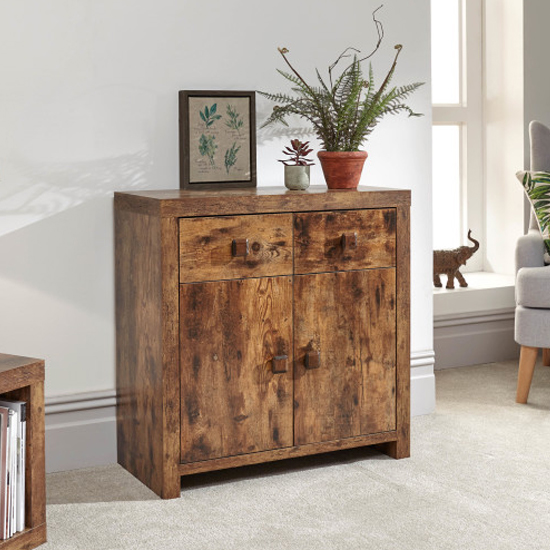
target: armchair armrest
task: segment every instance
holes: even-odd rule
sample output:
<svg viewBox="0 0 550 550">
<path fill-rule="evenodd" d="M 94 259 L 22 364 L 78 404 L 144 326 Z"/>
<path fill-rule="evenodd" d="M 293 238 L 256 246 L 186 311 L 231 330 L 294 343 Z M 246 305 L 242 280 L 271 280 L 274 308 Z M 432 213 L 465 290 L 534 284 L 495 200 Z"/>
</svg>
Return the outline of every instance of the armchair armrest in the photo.
<svg viewBox="0 0 550 550">
<path fill-rule="evenodd" d="M 530 229 L 527 234 L 519 238 L 516 247 L 516 273 L 520 268 L 527 267 L 542 267 L 545 265 L 544 260 L 545 246 L 540 231 L 538 229 Z"/>
</svg>

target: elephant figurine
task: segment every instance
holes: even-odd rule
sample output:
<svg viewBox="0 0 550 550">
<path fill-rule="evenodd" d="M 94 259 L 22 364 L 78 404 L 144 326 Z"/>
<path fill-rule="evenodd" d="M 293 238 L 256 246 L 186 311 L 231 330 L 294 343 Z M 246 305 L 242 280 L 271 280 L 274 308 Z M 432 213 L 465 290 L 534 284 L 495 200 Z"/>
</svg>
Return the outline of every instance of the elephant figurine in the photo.
<svg viewBox="0 0 550 550">
<path fill-rule="evenodd" d="M 456 277 L 459 283 L 460 287 L 467 287 L 468 284 L 459 270 L 460 266 L 465 265 L 467 260 L 479 249 L 479 242 L 471 237 L 471 231 L 469 229 L 467 237 L 475 246 L 461 246 L 455 249 L 449 250 L 438 250 L 434 251 L 433 264 L 433 268 L 434 286 L 440 288 L 442 285 L 439 275 L 443 274 L 447 275 L 447 280 L 446 289 L 454 289 L 454 278 Z"/>
</svg>

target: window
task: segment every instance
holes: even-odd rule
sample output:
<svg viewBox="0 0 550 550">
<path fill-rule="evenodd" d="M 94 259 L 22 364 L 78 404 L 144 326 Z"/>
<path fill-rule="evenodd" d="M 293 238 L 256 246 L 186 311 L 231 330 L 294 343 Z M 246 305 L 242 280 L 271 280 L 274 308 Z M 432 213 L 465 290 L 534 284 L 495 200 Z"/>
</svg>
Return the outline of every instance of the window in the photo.
<svg viewBox="0 0 550 550">
<path fill-rule="evenodd" d="M 472 235 L 483 243 L 484 221 L 483 159 L 482 86 L 482 9 L 480 0 L 431 0 L 432 32 L 432 90 L 433 112 L 433 200 L 434 210 L 433 243 L 434 249 L 453 248 L 467 243 L 468 228 L 472 230 Z M 479 271 L 483 269 L 483 250 L 468 261 L 467 271 Z"/>
</svg>

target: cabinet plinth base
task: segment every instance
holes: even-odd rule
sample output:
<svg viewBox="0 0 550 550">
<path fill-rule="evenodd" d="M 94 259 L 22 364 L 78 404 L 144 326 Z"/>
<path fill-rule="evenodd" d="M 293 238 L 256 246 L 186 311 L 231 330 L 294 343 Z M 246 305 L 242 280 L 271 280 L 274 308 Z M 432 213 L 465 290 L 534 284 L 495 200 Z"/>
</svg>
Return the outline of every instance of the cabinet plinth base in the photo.
<svg viewBox="0 0 550 550">
<path fill-rule="evenodd" d="M 282 460 L 361 447 L 366 447 L 380 444 L 387 445 L 396 444 L 396 431 L 381 433 L 328 442 L 309 444 L 249 454 L 191 463 L 183 463 L 179 465 L 179 471 L 182 476 L 211 471 Z"/>
</svg>

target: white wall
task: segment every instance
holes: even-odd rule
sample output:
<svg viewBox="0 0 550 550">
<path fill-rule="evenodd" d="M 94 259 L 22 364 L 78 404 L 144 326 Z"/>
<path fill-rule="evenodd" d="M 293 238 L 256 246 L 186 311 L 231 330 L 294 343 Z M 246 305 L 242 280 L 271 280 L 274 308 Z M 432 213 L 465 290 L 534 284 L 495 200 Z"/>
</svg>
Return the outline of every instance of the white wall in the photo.
<svg viewBox="0 0 550 550">
<path fill-rule="evenodd" d="M 516 171 L 529 167 L 529 145 L 528 126 L 530 121 L 538 120 L 550 126 L 550 81 L 548 67 L 547 24 L 550 19 L 550 3 L 546 0 L 485 0 L 485 32 L 486 102 L 485 106 L 487 185 L 486 206 L 487 210 L 488 268 L 500 273 L 514 273 L 513 260 L 516 240 L 523 232 L 530 215 L 530 208 L 524 198 L 524 192 L 514 176 Z"/>
<path fill-rule="evenodd" d="M 486 270 L 504 274 L 513 274 L 515 244 L 523 232 L 523 191 L 514 174 L 523 168 L 524 91 L 523 86 L 523 0 L 485 0 L 485 101 L 484 106 L 485 128 L 486 193 L 485 198 L 486 220 L 487 260 Z"/>
<path fill-rule="evenodd" d="M 533 120 L 538 120 L 550 127 L 550 62 L 548 56 L 547 27 L 550 20 L 550 2 L 546 0 L 524 0 L 523 19 L 524 53 L 523 59 L 524 71 L 524 97 L 525 141 L 525 167 L 529 166 L 529 154 L 528 123 Z"/>
<path fill-rule="evenodd" d="M 550 19 L 550 3 L 546 0 L 529 0 L 524 2 L 523 19 L 524 51 L 523 61 L 524 71 L 524 118 L 525 122 L 524 129 L 524 166 L 527 170 L 530 166 L 530 159 L 528 125 L 530 121 L 537 120 L 550 127 L 550 90 L 549 65 L 547 39 L 547 24 Z M 531 207 L 529 201 L 524 199 L 524 226 L 527 230 L 531 213 Z"/>
<path fill-rule="evenodd" d="M 348 45 L 370 50 L 377 39 L 370 13 L 380 4 L 377 0 L 340 0 L 336 10 L 333 0 L 303 0 L 290 6 L 244 0 L 205 2 L 173 0 L 78 0 L 26 0 L 0 4 L 0 260 L 0 349 L 4 352 L 41 357 L 47 360 L 46 397 L 115 390 L 114 339 L 112 193 L 116 190 L 176 188 L 178 184 L 178 89 L 262 89 L 275 92 L 286 85 L 274 69 L 283 65 L 276 47 L 286 45 L 295 64 L 311 79 L 314 66 L 323 69 Z M 430 96 L 428 84 L 412 98 L 411 105 L 428 116 L 409 120 L 402 116 L 387 119 L 366 146 L 369 153 L 362 184 L 412 189 L 412 353 L 427 382 L 431 381 L 432 354 Z M 429 0 L 387 0 L 379 15 L 387 34 L 374 66 L 380 73 L 391 62 L 396 42 L 404 45 L 394 84 L 430 80 L 429 31 Z M 258 185 L 282 185 L 280 164 L 281 132 L 272 129 L 258 133 Z M 418 412 L 433 408 L 433 390 L 412 396 Z M 257 107 L 259 123 L 272 107 L 259 96 Z M 314 183 L 322 184 L 319 166 L 313 167 Z"/>
</svg>

